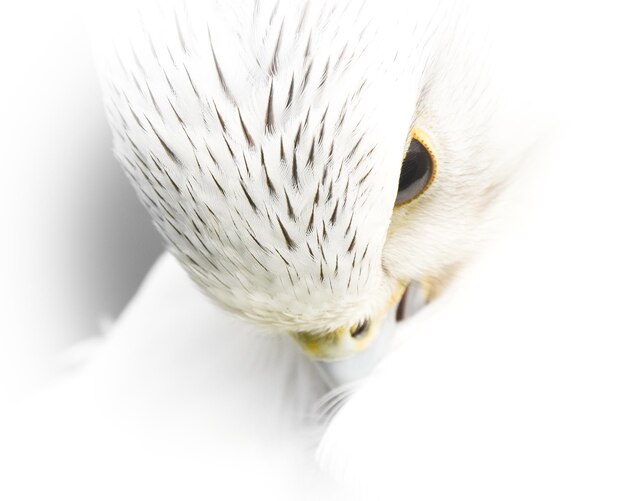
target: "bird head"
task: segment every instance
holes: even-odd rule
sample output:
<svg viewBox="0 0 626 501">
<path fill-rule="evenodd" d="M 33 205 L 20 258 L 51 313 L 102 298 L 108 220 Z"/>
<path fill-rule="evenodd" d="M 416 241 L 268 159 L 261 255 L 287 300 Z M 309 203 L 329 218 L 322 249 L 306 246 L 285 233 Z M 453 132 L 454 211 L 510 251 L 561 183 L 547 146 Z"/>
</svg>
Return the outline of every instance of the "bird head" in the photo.
<svg viewBox="0 0 626 501">
<path fill-rule="evenodd" d="M 144 9 L 136 29 L 119 38 L 103 71 L 107 108 L 115 139 L 115 151 L 170 249 L 203 292 L 222 307 L 259 325 L 290 334 L 311 357 L 324 361 L 349 359 L 377 344 L 381 331 L 420 304 L 434 298 L 468 256 L 476 239 L 476 231 L 496 190 L 495 164 L 488 156 L 484 132 L 487 122 L 479 85 L 471 77 L 471 64 L 453 48 L 455 37 L 440 27 L 447 14 L 428 2 L 290 2 L 217 1 Z"/>
</svg>

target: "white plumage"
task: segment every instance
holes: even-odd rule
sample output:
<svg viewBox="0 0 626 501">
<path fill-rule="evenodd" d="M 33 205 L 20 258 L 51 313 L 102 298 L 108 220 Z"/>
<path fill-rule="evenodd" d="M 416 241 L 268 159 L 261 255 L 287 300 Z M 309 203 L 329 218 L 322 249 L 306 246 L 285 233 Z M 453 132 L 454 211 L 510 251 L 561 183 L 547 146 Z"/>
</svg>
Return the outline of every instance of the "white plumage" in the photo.
<svg viewBox="0 0 626 501">
<path fill-rule="evenodd" d="M 315 85 L 294 108 L 275 113 L 273 134 L 265 130 L 268 95 L 288 97 L 290 80 L 280 72 L 301 71 L 307 44 L 295 35 L 294 19 L 316 19 L 334 4 L 312 4 L 307 12 L 295 5 L 259 3 L 257 23 L 266 30 L 246 31 L 257 3 L 219 2 L 181 8 L 159 7 L 139 30 L 123 5 L 112 18 L 129 24 L 115 34 L 120 41 L 130 32 L 136 54 L 122 41 L 103 68 L 107 103 L 116 135 L 116 148 L 144 198 L 161 182 L 166 200 L 151 209 L 179 260 L 201 288 L 194 287 L 171 256 L 164 256 L 88 365 L 32 404 L 7 450 L 12 451 L 9 479 L 35 494 L 58 492 L 80 498 L 287 499 L 618 499 L 624 495 L 624 322 L 618 316 L 626 250 L 617 226 L 623 206 L 615 151 L 595 146 L 620 143 L 619 131 L 562 123 L 547 147 L 529 146 L 528 139 L 545 129 L 537 114 L 524 121 L 510 111 L 511 100 L 488 106 L 499 86 L 484 87 L 474 63 L 475 17 L 419 3 L 378 5 L 368 1 L 358 14 L 340 16 L 342 2 L 325 23 L 305 25 L 319 38 L 310 77 L 321 81 L 327 59 L 340 56 L 342 41 L 350 42 L 356 61 L 326 94 Z M 306 232 L 311 202 L 330 154 L 322 146 L 308 166 L 309 147 L 297 151 L 301 191 L 294 190 L 292 164 L 295 135 L 310 106 L 309 127 L 299 141 L 309 146 L 328 103 L 330 117 L 365 78 L 366 84 L 353 106 L 369 119 L 350 121 L 379 150 L 365 183 L 370 195 L 350 192 L 346 199 L 360 202 L 353 223 L 359 232 L 359 246 L 372 245 L 365 266 L 385 266 L 385 275 L 373 274 L 351 293 L 346 280 L 355 269 L 344 261 L 336 282 L 320 279 L 319 262 L 326 276 L 333 276 L 323 259 L 311 259 L 304 245 L 334 213 L 333 201 L 314 214 L 314 233 Z M 377 311 L 398 278 L 420 280 L 427 275 L 440 276 L 440 297 L 419 314 L 399 324 L 394 346 L 369 378 L 329 394 L 314 367 L 286 336 L 263 333 L 212 305 L 201 294 L 264 326 L 329 330 Z M 435 183 L 411 209 L 391 209 L 407 134 L 414 125 L 429 131 L 441 162 Z M 533 64 L 523 63 L 534 43 L 511 44 L 504 14 L 497 63 L 514 72 L 503 79 L 521 102 L 529 92 L 538 108 L 552 106 L 557 97 L 533 93 L 531 69 L 541 72 L 540 51 L 532 50 Z M 345 234 L 349 211 L 337 213 L 338 228 L 326 244 L 313 248 L 336 255 L 352 241 Z M 189 213 L 205 204 L 216 214 L 212 227 L 199 228 L 209 249 L 203 251 Z M 514 178 L 519 189 L 504 190 L 508 204 L 493 205 L 485 190 Z M 247 159 L 252 179 L 219 139 L 219 108 L 236 157 Z M 251 245 L 248 228 L 263 245 L 284 251 L 284 261 L 265 253 L 245 254 Z M 135 167 L 134 149 L 157 158 L 144 181 Z M 496 216 L 508 224 L 495 245 L 483 245 Z M 224 92 L 205 30 L 207 23 L 229 92 Z M 334 141 L 349 152 L 360 136 L 338 131 Z M 482 251 L 450 281 L 442 279 L 452 267 L 467 260 L 477 246 Z M 196 159 L 194 147 L 203 142 L 215 147 L 215 166 L 207 156 Z M 271 56 L 280 30 L 294 51 Z M 328 169 L 340 184 L 360 170 L 343 171 L 332 161 Z M 278 217 L 285 225 L 299 247 L 290 250 L 280 226 L 267 224 Z M 378 34 L 357 55 L 362 25 Z M 578 108 L 565 116 L 593 125 L 600 121 Z M 280 134 L 290 137 L 286 166 L 280 163 Z M 278 194 L 273 198 L 261 168 L 262 146 L 266 167 Z M 540 48 L 540 28 L 531 24 L 526 32 Z M 210 279 L 207 251 L 221 268 Z M 290 219 L 283 191 L 287 190 L 296 219 Z M 298 269 L 302 281 L 289 282 L 288 269 Z M 230 197 L 226 204 L 210 173 Z M 602 188 L 602 197 L 590 194 L 590 185 Z M 152 32 L 155 56 L 145 44 Z M 257 210 L 241 189 L 243 179 Z M 576 86 L 563 102 L 581 95 Z M 174 227 L 165 226 L 171 207 Z M 241 121 L 255 145 L 249 146 Z M 523 175 L 509 177 L 516 165 Z M 241 104 L 241 119 L 231 100 Z M 142 71 L 154 78 L 138 80 Z M 40 482 L 28 482 L 33 471 Z"/>
<path fill-rule="evenodd" d="M 285 2 L 191 2 L 176 9 L 169 6 L 142 10 L 141 22 L 130 26 L 128 37 L 117 32 L 113 49 L 109 48 L 103 69 L 107 106 L 115 135 L 115 149 L 172 250 L 194 280 L 218 304 L 269 327 L 323 334 L 380 314 L 396 289 L 410 280 L 440 281 L 465 259 L 470 237 L 484 218 L 508 166 L 502 158 L 493 159 L 482 87 L 477 69 L 453 64 L 465 51 L 445 16 L 453 14 L 437 6 L 398 1 L 389 6 L 374 2 Z M 400 169 L 411 129 L 418 127 L 431 135 L 438 161 L 437 181 L 420 200 L 392 211 Z"/>
</svg>

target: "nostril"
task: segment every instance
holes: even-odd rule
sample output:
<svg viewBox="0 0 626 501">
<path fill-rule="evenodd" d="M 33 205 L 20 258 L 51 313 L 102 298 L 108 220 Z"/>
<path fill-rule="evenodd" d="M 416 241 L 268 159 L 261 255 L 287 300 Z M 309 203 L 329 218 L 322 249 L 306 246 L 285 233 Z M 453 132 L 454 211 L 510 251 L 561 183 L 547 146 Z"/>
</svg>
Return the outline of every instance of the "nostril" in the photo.
<svg viewBox="0 0 626 501">
<path fill-rule="evenodd" d="M 354 338 L 358 338 L 362 336 L 368 329 L 369 325 L 369 321 L 368 320 L 364 320 L 351 329 L 351 336 Z"/>
</svg>

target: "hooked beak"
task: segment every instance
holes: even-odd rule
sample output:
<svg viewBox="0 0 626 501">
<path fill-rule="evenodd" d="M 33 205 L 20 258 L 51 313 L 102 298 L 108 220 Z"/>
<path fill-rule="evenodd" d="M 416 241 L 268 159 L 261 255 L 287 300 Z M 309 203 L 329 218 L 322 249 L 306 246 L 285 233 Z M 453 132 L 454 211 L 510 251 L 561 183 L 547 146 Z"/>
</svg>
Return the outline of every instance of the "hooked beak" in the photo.
<svg viewBox="0 0 626 501">
<path fill-rule="evenodd" d="M 370 320 L 368 327 L 357 332 L 347 328 L 340 329 L 324 336 L 316 336 L 300 333 L 292 335 L 301 348 L 314 362 L 326 383 L 332 388 L 353 382 L 368 376 L 390 349 L 397 323 L 419 311 L 427 303 L 428 297 L 426 289 L 417 282 L 412 282 L 407 286 L 402 288 L 390 299 L 388 309 L 381 314 L 379 318 Z"/>
</svg>

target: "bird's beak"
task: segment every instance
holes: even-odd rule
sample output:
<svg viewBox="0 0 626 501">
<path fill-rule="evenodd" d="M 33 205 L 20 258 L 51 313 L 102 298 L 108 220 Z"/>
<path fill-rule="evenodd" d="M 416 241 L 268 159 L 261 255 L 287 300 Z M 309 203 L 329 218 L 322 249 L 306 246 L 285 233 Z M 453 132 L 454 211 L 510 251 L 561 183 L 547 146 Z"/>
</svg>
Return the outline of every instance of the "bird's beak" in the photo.
<svg viewBox="0 0 626 501">
<path fill-rule="evenodd" d="M 298 333 L 293 336 L 300 347 L 314 362 L 324 379 L 332 388 L 353 382 L 368 376 L 390 348 L 397 323 L 415 313 L 425 305 L 428 299 L 427 289 L 418 282 L 412 282 L 407 286 L 402 286 L 390 299 L 385 310 L 378 317 L 371 320 L 367 329 L 358 335 L 354 336 L 354 331 L 348 328 L 343 328 L 323 336 Z"/>
</svg>

